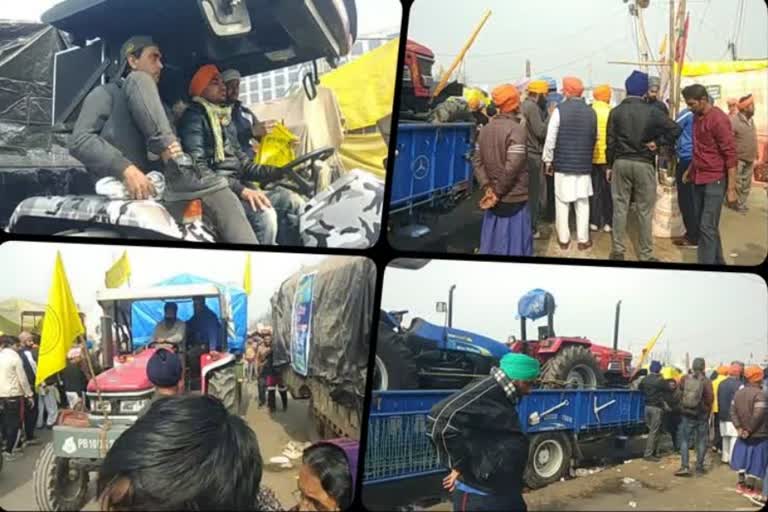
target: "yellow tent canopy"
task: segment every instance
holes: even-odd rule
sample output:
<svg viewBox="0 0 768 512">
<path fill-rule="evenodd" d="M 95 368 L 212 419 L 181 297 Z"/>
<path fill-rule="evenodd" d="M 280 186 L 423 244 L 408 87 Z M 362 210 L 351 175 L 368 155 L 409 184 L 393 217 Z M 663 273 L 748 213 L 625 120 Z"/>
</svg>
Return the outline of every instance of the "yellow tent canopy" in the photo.
<svg viewBox="0 0 768 512">
<path fill-rule="evenodd" d="M 45 311 L 46 307 L 42 304 L 16 298 L 7 299 L 0 302 L 0 332 L 12 335 L 18 335 L 21 329 L 20 322 L 20 316 L 22 311 Z"/>
<path fill-rule="evenodd" d="M 393 108 L 399 37 L 334 70 L 323 75 L 320 80 L 322 85 L 333 90 L 337 98 L 345 119 L 345 129 L 350 131 L 375 126 L 378 120 L 391 114 Z"/>
<path fill-rule="evenodd" d="M 690 62 L 684 62 L 681 73 L 683 77 L 694 77 L 703 75 L 753 71 L 768 69 L 768 60 L 742 60 L 740 61 L 712 61 Z"/>
</svg>

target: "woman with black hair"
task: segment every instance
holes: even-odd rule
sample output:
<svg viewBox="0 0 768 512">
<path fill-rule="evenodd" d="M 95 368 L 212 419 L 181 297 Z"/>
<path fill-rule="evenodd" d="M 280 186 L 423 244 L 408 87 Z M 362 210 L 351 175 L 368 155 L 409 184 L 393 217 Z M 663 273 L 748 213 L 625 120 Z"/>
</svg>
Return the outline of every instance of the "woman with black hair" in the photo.
<svg viewBox="0 0 768 512">
<path fill-rule="evenodd" d="M 102 511 L 177 510 L 229 510 L 233 511 L 256 510 L 276 511 L 283 509 L 271 491 L 261 486 L 262 462 L 256 435 L 242 418 L 229 413 L 219 400 L 210 396 L 190 395 L 179 395 L 159 398 L 137 421 L 118 438 L 108 452 L 99 470 L 98 491 Z"/>
<path fill-rule="evenodd" d="M 351 506 L 354 495 L 354 487 L 357 464 L 358 442 L 347 439 L 338 439 L 319 442 L 305 449 L 303 455 L 303 463 L 299 471 L 298 488 L 294 494 L 298 502 L 292 510 L 301 511 L 337 511 L 344 510 Z"/>
</svg>

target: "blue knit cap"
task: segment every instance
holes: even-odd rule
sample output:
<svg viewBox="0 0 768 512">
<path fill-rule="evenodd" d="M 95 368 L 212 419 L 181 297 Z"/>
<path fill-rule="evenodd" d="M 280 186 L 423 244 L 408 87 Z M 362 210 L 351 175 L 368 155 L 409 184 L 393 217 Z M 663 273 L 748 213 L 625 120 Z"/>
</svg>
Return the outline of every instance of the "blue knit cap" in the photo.
<svg viewBox="0 0 768 512">
<path fill-rule="evenodd" d="M 625 88 L 628 96 L 642 96 L 647 93 L 649 86 L 649 74 L 636 70 L 625 80 Z"/>
<path fill-rule="evenodd" d="M 661 370 L 662 366 L 661 362 L 655 360 L 650 363 L 650 372 L 653 373 L 659 373 Z"/>
</svg>

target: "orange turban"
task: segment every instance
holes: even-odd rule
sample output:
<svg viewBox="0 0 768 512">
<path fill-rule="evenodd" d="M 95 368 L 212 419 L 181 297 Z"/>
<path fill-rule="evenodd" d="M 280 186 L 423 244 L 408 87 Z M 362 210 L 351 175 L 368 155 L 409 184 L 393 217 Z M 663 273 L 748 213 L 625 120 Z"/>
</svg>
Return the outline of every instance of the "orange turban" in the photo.
<svg viewBox="0 0 768 512">
<path fill-rule="evenodd" d="M 576 97 L 580 97 L 584 90 L 583 84 L 579 78 L 573 77 L 563 77 L 563 92 L 569 96 Z"/>
<path fill-rule="evenodd" d="M 754 100 L 752 94 L 749 94 L 742 99 L 738 103 L 738 109 L 741 110 L 746 110 L 749 106 L 754 104 Z"/>
<path fill-rule="evenodd" d="M 192 78 L 189 88 L 189 95 L 192 97 L 200 96 L 205 88 L 206 88 L 214 77 L 220 74 L 218 68 L 212 64 L 207 64 L 199 68 Z"/>
<path fill-rule="evenodd" d="M 764 373 L 763 369 L 757 366 L 750 366 L 745 369 L 744 373 L 746 380 L 751 383 L 760 383 L 764 377 Z"/>
<path fill-rule="evenodd" d="M 548 83 L 544 80 L 534 80 L 529 83 L 527 89 L 529 93 L 547 94 L 548 90 Z"/>
<path fill-rule="evenodd" d="M 727 376 L 729 371 L 729 367 L 724 365 L 717 368 L 717 374 L 723 376 Z"/>
<path fill-rule="evenodd" d="M 593 91 L 593 95 L 594 99 L 598 101 L 609 102 L 611 98 L 612 94 L 612 88 L 608 85 L 601 85 L 596 87 L 595 87 Z"/>
<path fill-rule="evenodd" d="M 506 113 L 511 112 L 518 108 L 520 104 L 520 93 L 513 85 L 507 84 L 496 87 L 492 92 L 492 97 L 495 104 L 501 113 Z"/>
</svg>

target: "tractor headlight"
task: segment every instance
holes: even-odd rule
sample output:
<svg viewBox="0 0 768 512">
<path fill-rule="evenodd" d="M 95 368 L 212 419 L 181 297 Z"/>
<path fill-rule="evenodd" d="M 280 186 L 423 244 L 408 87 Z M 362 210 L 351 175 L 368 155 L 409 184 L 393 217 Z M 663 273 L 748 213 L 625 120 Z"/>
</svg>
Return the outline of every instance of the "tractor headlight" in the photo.
<svg viewBox="0 0 768 512">
<path fill-rule="evenodd" d="M 148 402 L 148 399 L 138 399 L 136 400 L 125 400 L 120 403 L 120 413 L 131 414 L 135 414 L 142 410 Z"/>
</svg>

